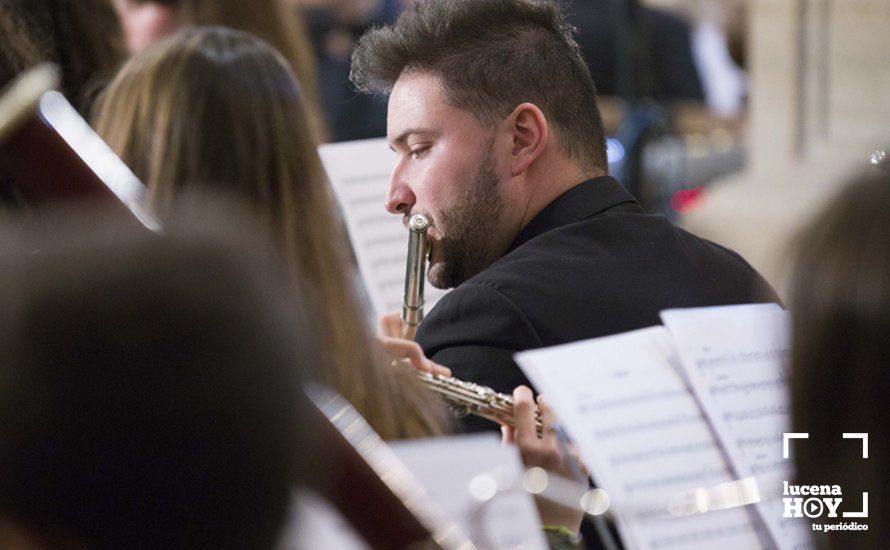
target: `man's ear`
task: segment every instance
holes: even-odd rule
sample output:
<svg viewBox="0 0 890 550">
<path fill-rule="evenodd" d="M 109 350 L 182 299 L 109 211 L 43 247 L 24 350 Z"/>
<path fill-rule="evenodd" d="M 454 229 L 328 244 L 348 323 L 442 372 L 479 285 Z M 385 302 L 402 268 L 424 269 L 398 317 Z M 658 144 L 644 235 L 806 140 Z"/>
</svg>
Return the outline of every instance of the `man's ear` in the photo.
<svg viewBox="0 0 890 550">
<path fill-rule="evenodd" d="M 521 103 L 513 111 L 505 120 L 507 126 L 506 130 L 510 133 L 512 138 L 511 171 L 512 175 L 516 176 L 526 172 L 529 168 L 540 156 L 547 146 L 549 139 L 549 124 L 542 111 L 535 105 L 531 103 Z"/>
</svg>

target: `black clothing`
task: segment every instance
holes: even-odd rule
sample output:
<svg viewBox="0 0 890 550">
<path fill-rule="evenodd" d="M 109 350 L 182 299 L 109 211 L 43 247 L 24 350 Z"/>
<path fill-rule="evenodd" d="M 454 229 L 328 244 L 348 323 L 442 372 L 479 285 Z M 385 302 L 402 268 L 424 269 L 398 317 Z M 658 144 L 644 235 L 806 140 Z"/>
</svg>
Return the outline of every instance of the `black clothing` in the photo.
<svg viewBox="0 0 890 550">
<path fill-rule="evenodd" d="M 643 59 L 636 60 L 644 65 L 635 68 L 634 76 L 643 87 L 636 91 L 644 96 L 664 101 L 675 100 L 704 100 L 704 93 L 692 52 L 689 24 L 668 12 L 638 5 L 639 30 L 640 36 L 623 37 L 618 35 L 631 21 L 624 21 L 622 26 L 616 18 L 629 18 L 625 4 L 614 0 L 570 0 L 567 5 L 566 18 L 577 30 L 575 37 L 590 70 L 598 93 L 602 95 L 621 95 L 631 90 L 621 90 L 619 70 L 619 65 L 633 59 L 633 52 L 621 50 L 621 38 L 630 40 L 628 46 L 641 48 Z M 635 40 L 642 40 L 644 44 L 637 44 Z"/>
<path fill-rule="evenodd" d="M 320 95 L 320 105 L 325 117 L 331 141 L 335 142 L 382 137 L 386 135 L 387 97 L 359 93 L 350 81 L 351 52 L 338 52 L 328 47 L 328 41 L 350 40 L 355 41 L 370 27 L 390 23 L 395 19 L 396 11 L 391 1 L 385 0 L 378 13 L 373 14 L 369 21 L 355 24 L 340 22 L 328 8 L 307 9 L 303 13 L 315 55 Z"/>
<path fill-rule="evenodd" d="M 736 253 L 677 228 L 661 215 L 648 215 L 614 178 L 606 176 L 580 183 L 544 208 L 519 234 L 506 255 L 444 296 L 420 325 L 416 338 L 429 358 L 452 369 L 454 376 L 508 393 L 527 380 L 511 358 L 515 352 L 613 334 L 660 324 L 659 312 L 668 308 L 720 305 L 779 300 L 759 274 Z M 480 419 L 468 419 L 467 429 L 489 429 L 493 425 Z"/>
</svg>

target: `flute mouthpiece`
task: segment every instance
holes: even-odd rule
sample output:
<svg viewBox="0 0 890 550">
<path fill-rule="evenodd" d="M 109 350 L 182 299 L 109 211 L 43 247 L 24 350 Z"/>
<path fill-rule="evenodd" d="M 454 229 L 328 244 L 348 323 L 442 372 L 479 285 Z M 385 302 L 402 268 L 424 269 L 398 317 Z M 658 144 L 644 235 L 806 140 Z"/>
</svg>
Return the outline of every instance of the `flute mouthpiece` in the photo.
<svg viewBox="0 0 890 550">
<path fill-rule="evenodd" d="M 410 219 L 408 225 L 409 229 L 414 232 L 425 232 L 429 228 L 430 224 L 429 218 L 423 214 L 414 214 Z"/>
</svg>

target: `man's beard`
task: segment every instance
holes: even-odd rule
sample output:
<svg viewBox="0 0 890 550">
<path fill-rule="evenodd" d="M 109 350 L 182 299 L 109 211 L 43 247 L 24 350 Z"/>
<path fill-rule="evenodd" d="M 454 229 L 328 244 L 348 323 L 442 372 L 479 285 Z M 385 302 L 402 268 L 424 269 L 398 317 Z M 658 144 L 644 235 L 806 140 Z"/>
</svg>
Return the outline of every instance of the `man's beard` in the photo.
<svg viewBox="0 0 890 550">
<path fill-rule="evenodd" d="M 498 191 L 498 182 L 491 143 L 487 149 L 465 194 L 452 208 L 440 214 L 438 224 L 443 236 L 439 244 L 442 251 L 442 261 L 432 266 L 428 276 L 430 283 L 436 288 L 450 288 L 455 287 L 486 268 L 497 258 L 497 236 L 504 231 L 500 226 L 503 212 L 505 208 L 505 201 Z"/>
</svg>

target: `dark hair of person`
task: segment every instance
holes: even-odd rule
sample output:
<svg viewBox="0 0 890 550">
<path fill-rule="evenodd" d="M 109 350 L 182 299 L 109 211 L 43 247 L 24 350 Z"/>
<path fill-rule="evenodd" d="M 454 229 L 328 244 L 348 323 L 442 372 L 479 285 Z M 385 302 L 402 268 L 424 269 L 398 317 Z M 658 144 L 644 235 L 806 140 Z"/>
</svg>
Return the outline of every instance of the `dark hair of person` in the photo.
<svg viewBox="0 0 890 550">
<path fill-rule="evenodd" d="M 441 78 L 449 103 L 472 113 L 484 125 L 489 126 L 507 116 L 521 103 L 530 102 L 538 106 L 554 128 L 560 148 L 584 170 L 608 171 L 603 124 L 597 107 L 596 92 L 587 66 L 557 3 L 543 0 L 421 0 L 402 14 L 394 25 L 371 30 L 362 37 L 353 52 L 351 78 L 359 89 L 366 92 L 388 92 L 404 71 L 428 72 Z"/>
<path fill-rule="evenodd" d="M 88 113 L 90 105 L 104 82 L 111 77 L 124 58 L 123 34 L 116 15 L 108 0 L 2 0 L 6 7 L 17 13 L 32 41 L 40 51 L 41 60 L 56 63 L 61 67 L 62 75 L 61 90 L 82 114 Z"/>
<path fill-rule="evenodd" d="M 6 87 L 21 73 L 27 69 L 41 62 L 43 58 L 41 52 L 26 29 L 25 24 L 17 12 L 4 2 L 0 0 L 0 36 L 2 40 L 0 47 L 0 91 L 4 91 Z M 16 209 L 21 207 L 22 203 L 14 188 L 9 182 L 9 177 L 3 173 L 3 154 L 0 150 L 0 211 L 7 209 Z"/>
<path fill-rule="evenodd" d="M 4 2 L 0 2 L 0 34 L 3 38 L 3 43 L 0 49 L 0 89 L 4 88 L 21 72 L 39 63 L 43 58 L 39 49 L 26 29 L 25 24 L 17 12 Z"/>
<path fill-rule="evenodd" d="M 210 232 L 168 230 L 164 237 L 114 224 L 98 229 L 54 223 L 54 236 L 25 236 L 11 243 L 6 231 L 0 257 L 0 366 L 0 519 L 35 534 L 51 548 L 119 549 L 193 548 L 272 549 L 287 521 L 293 487 L 303 480 L 303 374 L 316 359 L 311 335 L 280 279 L 272 275 L 278 266 L 263 261 L 258 240 L 232 242 Z"/>
<path fill-rule="evenodd" d="M 890 173 L 876 173 L 857 177 L 807 227 L 797 245 L 799 249 L 792 285 L 793 345 L 791 378 L 794 432 L 809 432 L 809 439 L 796 441 L 795 452 L 799 484 L 838 485 L 842 488 L 845 510 L 859 510 L 863 490 L 872 494 L 867 531 L 834 531 L 825 534 L 832 548 L 883 548 L 890 539 L 890 527 L 885 520 L 883 500 L 890 492 L 890 466 L 886 443 L 890 430 L 890 408 L 886 405 L 890 391 L 890 281 Z M 844 439 L 842 433 L 870 433 L 869 459 L 862 459 L 862 440 Z"/>
</svg>

